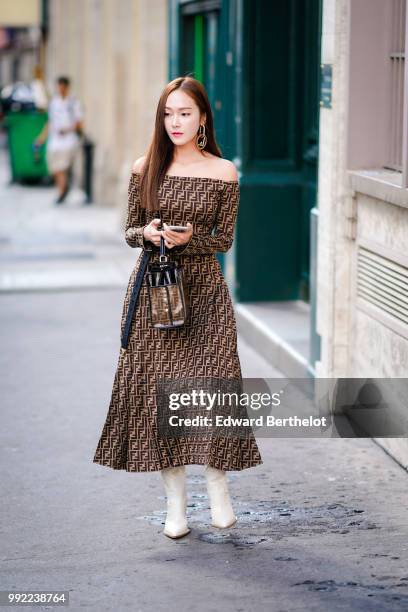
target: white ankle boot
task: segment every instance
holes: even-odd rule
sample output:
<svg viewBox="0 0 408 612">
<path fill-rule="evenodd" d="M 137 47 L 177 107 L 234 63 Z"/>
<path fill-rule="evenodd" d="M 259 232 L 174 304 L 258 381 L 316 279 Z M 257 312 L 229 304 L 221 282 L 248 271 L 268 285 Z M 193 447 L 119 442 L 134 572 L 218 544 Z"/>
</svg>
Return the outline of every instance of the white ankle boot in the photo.
<svg viewBox="0 0 408 612">
<path fill-rule="evenodd" d="M 170 538 L 178 538 L 191 532 L 187 525 L 186 510 L 187 501 L 186 490 L 186 481 L 185 466 L 178 466 L 162 469 L 161 471 L 167 498 L 167 513 L 165 525 L 163 533 Z"/>
<path fill-rule="evenodd" d="M 207 465 L 204 472 L 206 477 L 208 494 L 210 500 L 212 524 L 214 527 L 225 528 L 232 526 L 237 520 L 232 507 L 229 494 L 227 480 L 225 471 L 217 469 Z"/>
</svg>

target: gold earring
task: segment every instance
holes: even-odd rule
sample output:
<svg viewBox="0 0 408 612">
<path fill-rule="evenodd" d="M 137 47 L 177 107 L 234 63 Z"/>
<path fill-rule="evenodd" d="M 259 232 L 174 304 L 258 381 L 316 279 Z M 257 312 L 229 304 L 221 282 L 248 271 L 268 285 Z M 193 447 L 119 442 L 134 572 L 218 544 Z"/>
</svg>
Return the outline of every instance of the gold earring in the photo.
<svg viewBox="0 0 408 612">
<path fill-rule="evenodd" d="M 204 149 L 207 143 L 207 137 L 205 133 L 205 124 L 201 125 L 200 123 L 199 129 L 196 140 L 197 147 L 202 150 L 203 149 Z"/>
</svg>

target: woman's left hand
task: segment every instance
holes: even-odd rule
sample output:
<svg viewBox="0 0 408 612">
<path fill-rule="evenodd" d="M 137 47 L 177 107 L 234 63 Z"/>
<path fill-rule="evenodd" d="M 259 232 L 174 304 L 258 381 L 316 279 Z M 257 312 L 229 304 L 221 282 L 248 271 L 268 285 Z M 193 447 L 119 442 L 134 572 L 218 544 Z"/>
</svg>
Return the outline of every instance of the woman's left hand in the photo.
<svg viewBox="0 0 408 612">
<path fill-rule="evenodd" d="M 192 224 L 187 222 L 188 231 L 178 232 L 168 229 L 169 225 L 163 222 L 163 227 L 162 234 L 165 241 L 165 246 L 170 249 L 175 247 L 180 246 L 189 242 L 193 232 L 193 228 Z"/>
</svg>

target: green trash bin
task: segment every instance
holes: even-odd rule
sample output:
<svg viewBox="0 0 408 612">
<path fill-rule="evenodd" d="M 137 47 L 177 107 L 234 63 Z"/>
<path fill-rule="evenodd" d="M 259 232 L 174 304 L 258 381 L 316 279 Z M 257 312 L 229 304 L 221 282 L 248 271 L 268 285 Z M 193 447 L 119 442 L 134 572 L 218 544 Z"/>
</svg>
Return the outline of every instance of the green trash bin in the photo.
<svg viewBox="0 0 408 612">
<path fill-rule="evenodd" d="M 33 147 L 34 141 L 38 136 L 48 119 L 48 113 L 35 110 L 24 110 L 15 112 L 6 112 L 4 119 L 4 124 L 7 130 L 9 155 L 12 178 L 13 182 L 24 181 L 39 181 L 49 175 L 46 160 L 46 142 L 36 149 Z"/>
</svg>

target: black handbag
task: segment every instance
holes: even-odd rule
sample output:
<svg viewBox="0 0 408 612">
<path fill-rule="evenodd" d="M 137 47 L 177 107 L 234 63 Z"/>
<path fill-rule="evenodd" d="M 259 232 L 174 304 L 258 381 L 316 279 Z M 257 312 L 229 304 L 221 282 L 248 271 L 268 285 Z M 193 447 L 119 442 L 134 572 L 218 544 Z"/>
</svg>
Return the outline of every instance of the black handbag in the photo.
<svg viewBox="0 0 408 612">
<path fill-rule="evenodd" d="M 189 315 L 189 297 L 187 288 L 185 285 L 183 271 L 184 266 L 170 260 L 166 254 L 165 243 L 163 236 L 161 236 L 160 245 L 160 254 L 158 263 L 149 264 L 146 276 L 150 317 L 151 323 L 153 327 L 161 329 L 166 329 L 179 327 L 185 324 Z"/>
</svg>

